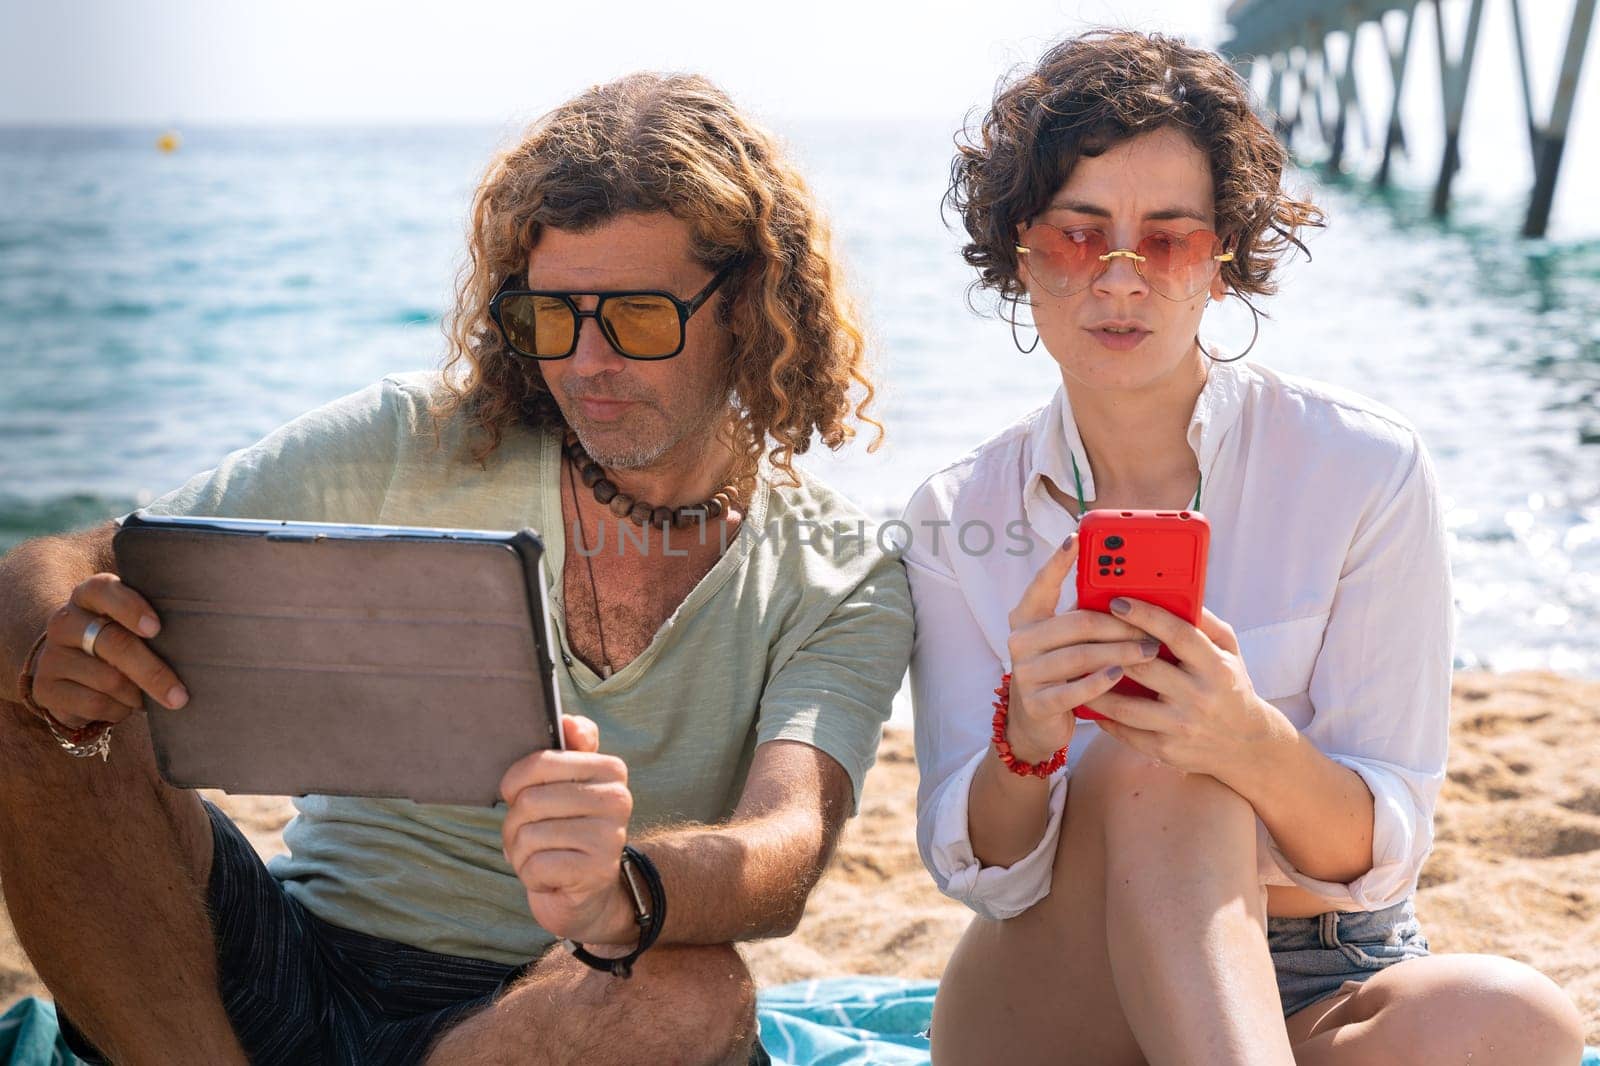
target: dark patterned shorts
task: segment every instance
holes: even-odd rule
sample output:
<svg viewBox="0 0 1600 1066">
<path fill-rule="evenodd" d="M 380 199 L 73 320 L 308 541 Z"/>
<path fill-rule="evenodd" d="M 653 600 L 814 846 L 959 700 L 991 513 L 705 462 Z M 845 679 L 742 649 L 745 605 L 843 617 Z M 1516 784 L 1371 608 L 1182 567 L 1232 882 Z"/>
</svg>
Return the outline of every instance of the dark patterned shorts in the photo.
<svg viewBox="0 0 1600 1066">
<path fill-rule="evenodd" d="M 203 801 L 211 820 L 215 853 L 206 892 L 216 945 L 221 1001 L 252 1064 L 407 1066 L 421 1061 L 435 1039 L 452 1025 L 485 1006 L 538 960 L 516 966 L 432 952 L 336 926 L 321 920 L 283 890 L 239 829 L 213 803 Z M 97 1066 L 107 1061 L 56 1006 L 63 1039 L 79 1057 Z M 751 1063 L 770 1062 L 758 1043 Z"/>
<path fill-rule="evenodd" d="M 1346 981 L 1360 982 L 1393 965 L 1430 954 L 1428 942 L 1416 918 L 1411 896 L 1391 906 L 1377 911 L 1329 912 L 1310 917 L 1268 917 L 1268 944 L 1275 969 L 1285 1017 L 1340 991 Z"/>
</svg>

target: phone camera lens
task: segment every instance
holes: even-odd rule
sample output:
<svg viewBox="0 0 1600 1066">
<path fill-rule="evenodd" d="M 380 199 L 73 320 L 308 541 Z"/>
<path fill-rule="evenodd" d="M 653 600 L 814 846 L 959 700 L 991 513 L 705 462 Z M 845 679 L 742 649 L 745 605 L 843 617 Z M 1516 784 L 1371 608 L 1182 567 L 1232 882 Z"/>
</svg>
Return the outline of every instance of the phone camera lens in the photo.
<svg viewBox="0 0 1600 1066">
<path fill-rule="evenodd" d="M 1099 571 L 1101 576 L 1109 576 L 1111 572 L 1109 568 L 1103 568 Z"/>
<path fill-rule="evenodd" d="M 1105 544 L 1107 548 L 1114 551 L 1124 546 L 1125 541 L 1122 537 L 1114 535 L 1106 539 Z"/>
<path fill-rule="evenodd" d="M 1126 563 L 1125 557 L 1117 556 L 1114 561 L 1116 565 L 1122 565 Z"/>
<path fill-rule="evenodd" d="M 1108 555 L 1103 555 L 1099 557 L 1098 561 L 1101 566 L 1109 566 L 1113 562 L 1112 557 Z"/>
</svg>

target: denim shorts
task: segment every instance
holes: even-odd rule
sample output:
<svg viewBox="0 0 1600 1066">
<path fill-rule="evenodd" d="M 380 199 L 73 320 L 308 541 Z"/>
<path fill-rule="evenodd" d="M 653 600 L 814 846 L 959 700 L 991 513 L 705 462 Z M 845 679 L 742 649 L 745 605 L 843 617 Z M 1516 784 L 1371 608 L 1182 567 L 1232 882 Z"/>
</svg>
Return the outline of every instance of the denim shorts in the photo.
<svg viewBox="0 0 1600 1066">
<path fill-rule="evenodd" d="M 432 952 L 324 922 L 283 890 L 236 825 L 215 805 L 203 800 L 212 825 L 214 856 L 207 891 L 223 1007 L 251 1063 L 269 1066 L 415 1066 L 445 1029 L 486 1007 L 539 960 L 517 966 Z M 95 1066 L 107 1061 L 57 1004 L 57 1017 L 65 1043 L 84 1061 Z M 758 1039 L 750 1063 L 770 1063 Z"/>
<path fill-rule="evenodd" d="M 1285 1017 L 1340 991 L 1346 981 L 1361 982 L 1393 964 L 1430 954 L 1427 940 L 1415 916 L 1413 896 L 1377 911 L 1327 912 L 1311 917 L 1267 917 L 1267 935 Z"/>
</svg>

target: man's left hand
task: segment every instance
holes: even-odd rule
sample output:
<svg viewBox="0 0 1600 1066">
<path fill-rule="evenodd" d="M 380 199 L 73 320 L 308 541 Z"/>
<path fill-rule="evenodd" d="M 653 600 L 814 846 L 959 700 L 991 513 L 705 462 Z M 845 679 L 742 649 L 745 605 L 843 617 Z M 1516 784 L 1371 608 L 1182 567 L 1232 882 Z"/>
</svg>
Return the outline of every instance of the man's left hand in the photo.
<svg viewBox="0 0 1600 1066">
<path fill-rule="evenodd" d="M 1157 761 L 1183 771 L 1211 774 L 1225 783 L 1276 735 L 1282 714 L 1255 694 L 1232 628 L 1204 607 L 1198 628 L 1156 605 L 1126 598 L 1127 610 L 1112 612 L 1166 645 L 1178 661 L 1176 665 L 1159 658 L 1126 667 L 1126 676 L 1158 694 L 1156 700 L 1110 692 L 1085 705 L 1112 720 L 1094 723 L 1116 739 Z"/>
<path fill-rule="evenodd" d="M 632 946 L 639 935 L 632 903 L 621 881 L 620 859 L 634 802 L 627 784 L 627 767 L 620 758 L 598 753 L 599 730 L 592 720 L 569 715 L 563 719 L 565 751 L 548 750 L 531 753 L 510 766 L 500 782 L 500 794 L 508 805 L 502 829 L 503 853 L 525 888 L 532 917 L 549 933 L 585 944 Z"/>
</svg>

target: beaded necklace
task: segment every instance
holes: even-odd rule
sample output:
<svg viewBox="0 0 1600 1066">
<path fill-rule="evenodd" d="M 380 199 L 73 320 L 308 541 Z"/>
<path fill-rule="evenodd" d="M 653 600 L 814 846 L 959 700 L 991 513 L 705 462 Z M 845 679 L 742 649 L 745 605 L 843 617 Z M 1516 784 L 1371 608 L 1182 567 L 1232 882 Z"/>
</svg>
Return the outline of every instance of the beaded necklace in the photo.
<svg viewBox="0 0 1600 1066">
<path fill-rule="evenodd" d="M 570 462 L 568 477 L 573 497 L 574 514 L 591 592 L 602 662 L 599 673 L 602 678 L 610 678 L 615 671 L 606 646 L 594 572 L 582 517 L 578 510 L 576 479 L 578 475 L 593 492 L 596 500 L 618 517 L 627 517 L 640 527 L 649 524 L 663 528 L 687 529 L 697 521 L 717 519 L 741 499 L 737 485 L 730 482 L 701 504 L 674 508 L 656 507 L 619 491 L 616 485 L 604 476 L 603 468 L 589 456 L 573 432 L 568 430 L 563 451 Z"/>
<path fill-rule="evenodd" d="M 731 505 L 739 501 L 740 493 L 737 484 L 730 482 L 699 504 L 676 507 L 655 506 L 621 491 L 605 474 L 603 468 L 589 456 L 575 434 L 568 430 L 563 448 L 564 454 L 572 461 L 584 483 L 593 491 L 596 500 L 607 507 L 618 517 L 627 517 L 639 526 L 652 525 L 662 528 L 687 529 L 703 519 L 715 519 L 731 509 Z"/>
</svg>

